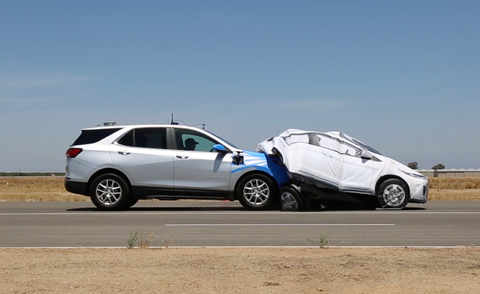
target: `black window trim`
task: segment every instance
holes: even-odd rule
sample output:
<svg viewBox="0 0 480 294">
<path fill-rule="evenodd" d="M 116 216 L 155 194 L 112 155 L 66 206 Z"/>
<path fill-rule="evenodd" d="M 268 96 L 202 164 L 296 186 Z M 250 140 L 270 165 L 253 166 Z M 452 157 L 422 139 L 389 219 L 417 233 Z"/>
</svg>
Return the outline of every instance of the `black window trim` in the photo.
<svg viewBox="0 0 480 294">
<path fill-rule="evenodd" d="M 172 148 L 169 148 L 170 143 L 169 142 L 169 129 L 171 128 L 167 128 L 164 126 L 155 127 L 149 126 L 140 126 L 138 127 L 134 127 L 129 130 L 123 134 L 113 142 L 113 143 L 117 145 L 122 146 L 133 148 L 144 148 L 160 150 L 165 150 L 170 149 Z M 131 132 L 133 132 L 133 142 L 135 145 L 136 141 L 136 137 L 135 139 L 137 129 L 164 129 L 166 134 L 165 133 L 166 145 L 165 143 L 165 148 L 154 148 L 150 147 L 134 146 L 125 145 L 118 142 L 124 137 Z"/>
</svg>

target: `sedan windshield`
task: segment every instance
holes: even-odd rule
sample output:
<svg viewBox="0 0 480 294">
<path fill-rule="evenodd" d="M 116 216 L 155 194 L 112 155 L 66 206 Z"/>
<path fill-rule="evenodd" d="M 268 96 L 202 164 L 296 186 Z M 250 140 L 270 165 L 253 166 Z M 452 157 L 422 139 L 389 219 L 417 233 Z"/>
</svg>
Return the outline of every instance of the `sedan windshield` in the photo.
<svg viewBox="0 0 480 294">
<path fill-rule="evenodd" d="M 341 137 L 356 144 L 369 151 L 376 154 L 382 155 L 381 153 L 372 147 L 350 136 L 346 134 L 342 133 L 341 132 Z"/>
</svg>

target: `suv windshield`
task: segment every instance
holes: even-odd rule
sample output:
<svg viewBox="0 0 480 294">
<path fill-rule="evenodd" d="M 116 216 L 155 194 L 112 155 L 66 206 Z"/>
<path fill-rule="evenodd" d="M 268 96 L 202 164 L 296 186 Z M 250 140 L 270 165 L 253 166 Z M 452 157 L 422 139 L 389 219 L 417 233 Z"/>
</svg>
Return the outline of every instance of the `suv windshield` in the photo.
<svg viewBox="0 0 480 294">
<path fill-rule="evenodd" d="M 222 140 L 228 144 L 232 147 L 236 148 L 237 149 L 241 149 L 239 148 L 233 144 L 221 137 L 207 130 L 204 130 L 207 132 L 213 135 Z"/>
<path fill-rule="evenodd" d="M 103 139 L 121 129 L 122 128 L 109 128 L 107 129 L 98 129 L 82 130 L 82 132 L 78 138 L 76 139 L 72 145 L 77 145 L 90 144 L 95 143 Z"/>
</svg>

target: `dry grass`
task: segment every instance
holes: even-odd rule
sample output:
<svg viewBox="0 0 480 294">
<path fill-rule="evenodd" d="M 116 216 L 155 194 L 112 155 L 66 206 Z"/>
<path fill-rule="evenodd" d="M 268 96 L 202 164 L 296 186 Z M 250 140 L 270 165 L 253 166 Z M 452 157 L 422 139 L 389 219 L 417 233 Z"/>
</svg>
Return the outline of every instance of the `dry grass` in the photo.
<svg viewBox="0 0 480 294">
<path fill-rule="evenodd" d="M 480 189 L 480 177 L 449 177 L 451 178 L 443 177 L 438 177 L 436 178 L 430 178 L 430 188 L 439 189 L 465 190 L 470 189 Z"/>
<path fill-rule="evenodd" d="M 41 202 L 56 201 L 91 201 L 88 197 L 73 194 L 64 190 L 63 177 L 21 177 L 0 177 L 0 201 L 37 201 Z M 430 178 L 430 184 L 429 201 L 442 200 L 440 201 L 451 200 L 480 200 L 480 177 L 458 177 L 456 178 Z"/>
<path fill-rule="evenodd" d="M 87 197 L 70 193 L 65 190 L 63 182 L 64 178 L 62 177 L 36 177 L 22 176 L 20 177 L 0 177 L 0 201 L 21 201 L 19 202 L 30 201 L 44 202 L 53 201 L 88 201 L 91 200 Z"/>
<path fill-rule="evenodd" d="M 456 200 L 480 200 L 480 177 L 460 177 L 444 178 L 440 177 L 438 178 L 430 178 L 430 183 L 429 200 L 437 200 L 441 201 Z"/>
</svg>

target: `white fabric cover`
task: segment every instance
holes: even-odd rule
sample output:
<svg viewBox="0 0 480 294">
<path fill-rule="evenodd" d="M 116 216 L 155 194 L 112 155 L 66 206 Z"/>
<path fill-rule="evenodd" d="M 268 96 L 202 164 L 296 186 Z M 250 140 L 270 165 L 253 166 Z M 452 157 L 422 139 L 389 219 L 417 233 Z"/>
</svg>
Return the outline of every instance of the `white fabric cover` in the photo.
<svg viewBox="0 0 480 294">
<path fill-rule="evenodd" d="M 306 182 L 313 182 L 323 187 L 327 187 L 342 192 L 351 192 L 375 195 L 375 184 L 382 176 L 387 174 L 396 175 L 402 178 L 409 184 L 411 191 L 418 190 L 418 186 L 428 180 L 420 174 L 404 165 L 382 155 L 369 146 L 358 140 L 340 132 L 320 132 L 289 129 L 279 135 L 259 143 L 257 149 L 269 155 L 280 155 L 284 165 L 292 177 L 299 178 Z M 423 180 L 415 182 L 415 178 Z"/>
</svg>

